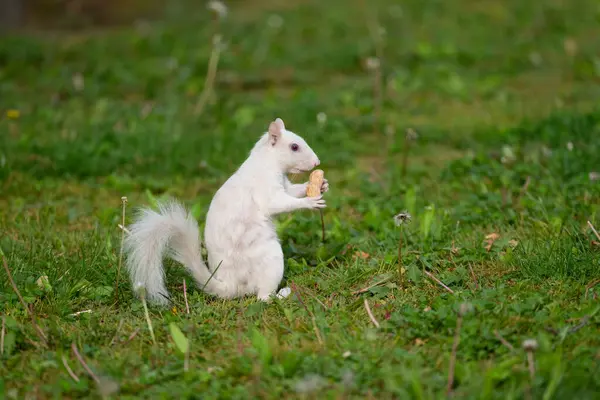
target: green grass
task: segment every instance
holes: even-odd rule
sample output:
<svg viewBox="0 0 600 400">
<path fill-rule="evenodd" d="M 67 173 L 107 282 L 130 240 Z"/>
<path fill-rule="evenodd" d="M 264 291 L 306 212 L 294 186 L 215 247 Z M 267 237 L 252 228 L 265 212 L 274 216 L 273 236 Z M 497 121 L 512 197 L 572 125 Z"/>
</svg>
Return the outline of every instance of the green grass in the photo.
<svg viewBox="0 0 600 400">
<path fill-rule="evenodd" d="M 463 319 L 457 353 L 453 397 L 460 398 L 592 399 L 600 389 L 600 284 L 600 248 L 586 221 L 600 229 L 600 182 L 589 177 L 600 170 L 600 108 L 596 105 L 600 89 L 600 10 L 594 1 L 499 2 L 463 0 L 459 2 L 378 1 L 365 10 L 359 1 L 305 1 L 280 5 L 270 1 L 230 3 L 230 14 L 220 27 L 228 44 L 221 57 L 214 100 L 201 115 L 194 110 L 204 84 L 213 26 L 202 5 L 174 2 L 162 20 L 145 25 L 87 32 L 20 33 L 1 40 L 0 51 L 0 246 L 22 295 L 36 315 L 49 344 L 44 348 L 2 269 L 0 273 L 0 309 L 5 322 L 0 368 L 0 392 L 7 398 L 72 398 L 110 396 L 117 398 L 445 398 L 451 354 L 460 304 L 473 306 Z M 128 196 L 128 221 L 135 207 L 152 204 L 155 198 L 176 197 L 190 207 L 202 225 L 211 196 L 243 160 L 255 141 L 276 115 L 308 141 L 320 157 L 331 186 L 325 217 L 328 241 L 321 245 L 319 214 L 302 212 L 277 219 L 286 261 L 285 284 L 294 286 L 293 297 L 266 305 L 249 298 L 223 302 L 202 293 L 181 269 L 169 263 L 168 285 L 173 297 L 173 309 L 149 308 L 157 343 L 153 345 L 141 304 L 121 270 L 120 298 L 114 301 L 120 241 L 121 196 Z M 374 120 L 373 78 L 363 65 L 377 51 L 368 29 L 369 13 L 377 13 L 386 33 L 383 48 L 384 101 L 381 121 Z M 409 148 L 407 176 L 401 173 L 406 128 L 414 128 L 420 136 Z M 522 341 L 536 338 L 535 373 L 532 381 Z M 189 341 L 189 371 L 185 371 L 181 336 L 172 337 L 174 323 Z M 99 385 L 88 375 L 71 350 L 73 342 L 100 380 Z M 407 209 L 414 219 L 401 230 L 393 223 L 393 215 Z M 398 240 L 403 234 L 403 275 L 398 274 Z M 190 314 L 185 313 L 182 279 L 187 279 Z M 425 269 L 453 290 L 451 294 L 424 274 Z M 365 298 L 380 326 L 376 329 L 365 309 Z M 268 24 L 274 13 L 284 20 L 280 28 Z M 63 356 L 80 381 L 73 381 L 63 364 Z M 51 288 L 40 288 L 35 281 L 46 275 Z M 515 347 L 513 352 L 499 341 L 495 331 Z M 486 235 L 500 235 L 487 251 Z M 73 84 L 76 74 L 83 76 L 83 88 Z M 353 292 L 384 280 L 363 294 Z M 319 112 L 327 115 L 325 124 L 317 122 Z"/>
</svg>

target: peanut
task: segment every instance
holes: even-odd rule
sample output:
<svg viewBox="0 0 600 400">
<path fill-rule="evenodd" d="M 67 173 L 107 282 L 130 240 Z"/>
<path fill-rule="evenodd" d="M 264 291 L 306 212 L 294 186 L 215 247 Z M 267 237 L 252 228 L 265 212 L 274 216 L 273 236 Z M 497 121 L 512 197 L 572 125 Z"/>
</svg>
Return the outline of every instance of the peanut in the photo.
<svg viewBox="0 0 600 400">
<path fill-rule="evenodd" d="M 312 172 L 309 177 L 309 182 L 307 186 L 307 197 L 317 197 L 321 195 L 321 188 L 324 181 L 324 171 L 316 169 Z"/>
</svg>

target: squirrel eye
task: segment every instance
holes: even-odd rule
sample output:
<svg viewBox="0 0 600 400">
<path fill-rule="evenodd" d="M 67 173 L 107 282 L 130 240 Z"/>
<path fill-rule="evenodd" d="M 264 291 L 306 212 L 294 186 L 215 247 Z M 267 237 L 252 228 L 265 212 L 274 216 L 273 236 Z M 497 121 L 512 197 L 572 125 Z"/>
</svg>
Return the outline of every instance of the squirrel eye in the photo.
<svg viewBox="0 0 600 400">
<path fill-rule="evenodd" d="M 294 143 L 290 145 L 291 150 L 295 152 L 299 150 L 299 148 L 298 144 Z"/>
</svg>

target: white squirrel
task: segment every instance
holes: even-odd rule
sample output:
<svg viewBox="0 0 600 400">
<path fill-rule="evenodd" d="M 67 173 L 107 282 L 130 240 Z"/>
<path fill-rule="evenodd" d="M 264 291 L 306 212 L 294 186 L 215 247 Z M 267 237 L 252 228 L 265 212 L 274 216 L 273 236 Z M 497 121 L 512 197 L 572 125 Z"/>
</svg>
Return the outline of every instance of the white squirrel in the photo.
<svg viewBox="0 0 600 400">
<path fill-rule="evenodd" d="M 182 264 L 193 276 L 198 286 L 206 292 L 222 298 L 232 298 L 255 294 L 259 299 L 267 301 L 274 295 L 280 298 L 287 297 L 292 291 L 286 287 L 276 293 L 284 274 L 284 255 L 271 217 L 275 215 L 301 209 L 317 209 L 327 207 L 322 196 L 306 197 L 307 183 L 293 185 L 287 177 L 288 173 L 308 172 L 320 164 L 319 158 L 301 137 L 286 129 L 283 121 L 278 118 L 270 124 L 267 132 L 255 144 L 248 157 L 235 173 L 223 184 L 213 197 L 207 214 L 204 237 L 208 255 L 208 268 L 202 259 L 199 228 L 196 220 L 178 202 L 172 201 L 160 204 L 158 212 L 144 208 L 130 227 L 124 243 L 126 262 L 132 285 L 144 288 L 149 302 L 162 305 L 167 304 L 169 297 L 165 284 L 165 273 L 162 261 L 164 255 Z M 329 187 L 325 179 L 320 192 L 325 193 Z"/>
</svg>

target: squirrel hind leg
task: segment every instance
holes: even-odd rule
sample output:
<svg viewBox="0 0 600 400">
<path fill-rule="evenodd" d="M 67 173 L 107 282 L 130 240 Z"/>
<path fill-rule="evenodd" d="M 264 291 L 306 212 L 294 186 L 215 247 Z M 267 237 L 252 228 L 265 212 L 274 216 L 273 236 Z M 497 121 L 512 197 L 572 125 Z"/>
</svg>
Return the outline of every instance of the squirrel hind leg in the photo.
<svg viewBox="0 0 600 400">
<path fill-rule="evenodd" d="M 277 291 L 272 291 L 267 293 L 263 293 L 259 292 L 257 296 L 260 301 L 270 302 L 273 298 L 282 299 L 288 298 L 291 293 L 291 289 L 289 287 L 285 287 L 276 292 Z"/>
</svg>

